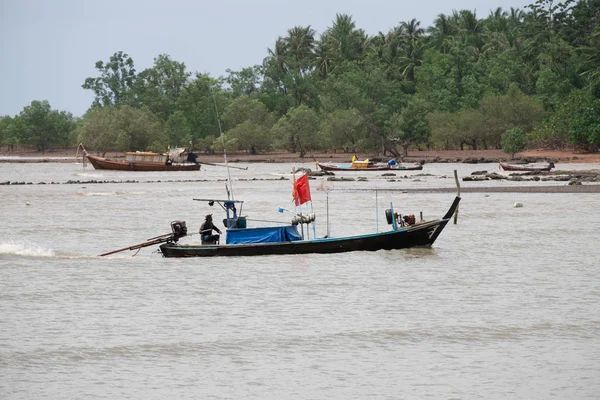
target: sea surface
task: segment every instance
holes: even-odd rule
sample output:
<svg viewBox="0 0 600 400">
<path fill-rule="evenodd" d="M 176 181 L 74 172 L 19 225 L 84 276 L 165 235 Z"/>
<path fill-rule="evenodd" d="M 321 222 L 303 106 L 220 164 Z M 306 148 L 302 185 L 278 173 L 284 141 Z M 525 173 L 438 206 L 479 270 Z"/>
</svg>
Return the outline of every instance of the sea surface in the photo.
<svg viewBox="0 0 600 400">
<path fill-rule="evenodd" d="M 222 209 L 194 199 L 227 199 L 226 180 L 231 175 L 234 198 L 244 201 L 242 212 L 253 227 L 291 220 L 291 172 L 294 167 L 314 168 L 314 164 L 234 164 L 248 170 L 204 166 L 200 172 L 139 172 L 99 171 L 73 163 L 0 164 L 0 182 L 19 182 L 23 185 L 0 185 L 0 399 L 575 399 L 600 399 L 600 194 L 463 193 L 457 224 L 449 223 L 432 248 L 322 255 L 197 259 L 163 259 L 153 246 L 100 258 L 98 254 L 127 247 L 170 231 L 170 221 L 185 220 L 192 235 L 181 242 L 199 242 L 196 232 L 208 212 L 218 221 L 222 218 Z M 427 164 L 423 171 L 406 171 L 387 178 L 379 172 L 362 173 L 366 181 L 342 182 L 310 181 L 318 237 L 326 235 L 328 220 L 332 237 L 388 230 L 383 211 L 392 204 L 396 212 L 436 219 L 445 213 L 455 194 L 435 192 L 434 187 L 455 188 L 453 170 L 463 177 L 478 169 L 499 172 L 496 164 Z M 512 181 L 462 182 L 463 187 L 515 185 Z M 561 165 L 557 168 L 595 168 L 599 165 Z M 520 185 L 567 184 L 563 182 L 525 182 Z M 413 193 L 411 188 L 431 188 L 431 192 Z"/>
</svg>

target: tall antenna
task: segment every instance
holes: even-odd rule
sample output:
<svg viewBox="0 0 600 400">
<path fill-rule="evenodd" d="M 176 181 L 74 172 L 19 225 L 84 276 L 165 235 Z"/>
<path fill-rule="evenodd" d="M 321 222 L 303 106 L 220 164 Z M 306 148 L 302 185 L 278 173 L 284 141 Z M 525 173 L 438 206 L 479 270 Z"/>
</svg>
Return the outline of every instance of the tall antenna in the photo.
<svg viewBox="0 0 600 400">
<path fill-rule="evenodd" d="M 234 200 L 233 189 L 230 173 L 230 170 L 228 164 L 226 152 L 222 129 L 221 127 L 219 114 L 217 105 L 216 100 L 212 86 L 209 86 L 211 93 L 213 97 L 217 119 L 218 124 L 223 147 L 224 155 L 224 159 L 228 174 L 228 180 L 231 192 L 231 199 Z M 229 197 L 229 189 L 228 191 L 228 199 Z"/>
</svg>

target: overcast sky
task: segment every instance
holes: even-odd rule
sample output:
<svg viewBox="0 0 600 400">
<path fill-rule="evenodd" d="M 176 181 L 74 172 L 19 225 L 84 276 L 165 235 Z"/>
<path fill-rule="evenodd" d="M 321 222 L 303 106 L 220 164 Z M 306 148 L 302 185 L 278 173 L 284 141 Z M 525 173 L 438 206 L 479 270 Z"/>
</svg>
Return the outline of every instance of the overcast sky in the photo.
<svg viewBox="0 0 600 400">
<path fill-rule="evenodd" d="M 226 68 L 236 71 L 262 62 L 278 37 L 286 35 L 288 29 L 298 26 L 311 26 L 320 35 L 334 20 L 337 14 L 350 14 L 358 27 L 370 35 L 387 31 L 401 22 L 417 18 L 423 28 L 429 27 L 437 15 L 465 9 L 476 11 L 478 18 L 486 17 L 493 8 L 500 7 L 508 11 L 512 7 L 523 9 L 534 0 L 458 0 L 451 2 L 444 0 L 307 0 L 291 2 L 282 0 L 231 0 L 227 1 L 173 0 L 0 0 L 0 116 L 17 114 L 34 100 L 48 100 L 53 109 L 68 111 L 79 117 L 89 108 L 93 99 L 93 92 L 80 88 L 86 78 L 100 75 L 94 67 L 97 60 L 107 61 L 116 51 L 123 51 L 131 56 L 138 72 L 152 66 L 154 58 L 161 54 L 169 54 L 173 60 L 185 63 L 189 72 L 207 73 L 214 77 L 226 76 Z"/>
</svg>

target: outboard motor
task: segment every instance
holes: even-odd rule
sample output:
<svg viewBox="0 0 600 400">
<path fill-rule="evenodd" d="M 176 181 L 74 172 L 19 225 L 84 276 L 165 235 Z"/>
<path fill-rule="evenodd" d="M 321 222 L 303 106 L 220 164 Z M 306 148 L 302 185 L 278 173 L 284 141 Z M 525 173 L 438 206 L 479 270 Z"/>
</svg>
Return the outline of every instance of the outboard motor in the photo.
<svg viewBox="0 0 600 400">
<path fill-rule="evenodd" d="M 187 158 L 187 162 L 191 162 L 196 163 L 197 161 L 198 155 L 192 152 L 189 152 Z"/>
<path fill-rule="evenodd" d="M 184 221 L 175 221 L 171 222 L 171 227 L 173 235 L 173 241 L 176 242 L 182 237 L 186 236 L 187 234 L 187 229 L 186 222 Z"/>
<path fill-rule="evenodd" d="M 386 220 L 389 225 L 395 223 L 401 226 L 410 225 L 414 225 L 416 222 L 416 218 L 414 214 L 406 215 L 402 216 L 401 214 L 396 213 L 391 209 L 386 209 L 385 212 Z"/>
</svg>

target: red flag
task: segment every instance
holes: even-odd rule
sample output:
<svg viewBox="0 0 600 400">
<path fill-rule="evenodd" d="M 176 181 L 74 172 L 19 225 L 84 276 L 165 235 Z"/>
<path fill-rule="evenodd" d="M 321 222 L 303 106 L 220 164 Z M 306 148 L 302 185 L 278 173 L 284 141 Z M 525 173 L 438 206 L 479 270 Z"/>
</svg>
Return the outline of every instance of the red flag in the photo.
<svg viewBox="0 0 600 400">
<path fill-rule="evenodd" d="M 306 174 L 301 177 L 295 181 L 294 186 L 293 195 L 296 206 L 300 206 L 308 201 L 311 201 L 311 197 L 308 178 Z"/>
</svg>

